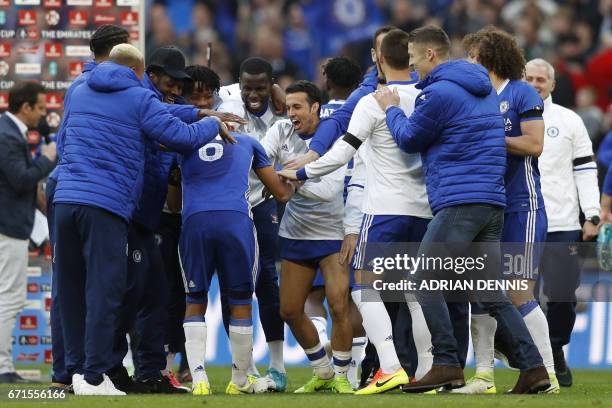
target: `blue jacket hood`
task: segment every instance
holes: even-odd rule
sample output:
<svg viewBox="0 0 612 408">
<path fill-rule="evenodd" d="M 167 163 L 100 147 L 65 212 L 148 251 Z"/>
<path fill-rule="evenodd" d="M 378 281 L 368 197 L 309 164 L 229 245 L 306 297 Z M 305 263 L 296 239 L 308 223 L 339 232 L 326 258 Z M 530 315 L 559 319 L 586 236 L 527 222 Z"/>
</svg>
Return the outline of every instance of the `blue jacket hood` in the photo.
<svg viewBox="0 0 612 408">
<path fill-rule="evenodd" d="M 93 70 L 98 64 L 94 61 L 96 60 L 89 60 L 85 62 L 82 72 L 89 72 Z"/>
<path fill-rule="evenodd" d="M 492 85 L 486 69 L 480 65 L 471 63 L 465 60 L 457 60 L 441 64 L 434 68 L 424 80 L 417 85 L 417 88 L 422 89 L 431 84 L 438 81 L 445 80 L 450 81 L 458 85 L 473 95 L 479 97 L 484 97 L 490 94 L 492 89 Z"/>
<path fill-rule="evenodd" d="M 88 85 L 94 90 L 100 92 L 114 92 L 134 87 L 142 87 L 142 83 L 138 78 L 133 70 L 125 66 L 108 61 L 107 61 L 96 66 L 92 71 L 87 81 Z"/>
<path fill-rule="evenodd" d="M 163 96 L 162 94 L 151 81 L 150 78 L 147 73 L 145 73 L 142 82 L 142 86 L 147 89 L 151 90 L 156 96 L 158 100 L 163 101 Z"/>
</svg>

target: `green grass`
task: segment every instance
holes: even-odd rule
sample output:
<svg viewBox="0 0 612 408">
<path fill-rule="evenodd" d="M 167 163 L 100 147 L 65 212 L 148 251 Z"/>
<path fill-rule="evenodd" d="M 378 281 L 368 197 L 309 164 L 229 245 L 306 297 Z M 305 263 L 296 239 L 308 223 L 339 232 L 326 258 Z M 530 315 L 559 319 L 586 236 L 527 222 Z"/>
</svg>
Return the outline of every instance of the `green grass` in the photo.
<svg viewBox="0 0 612 408">
<path fill-rule="evenodd" d="M 18 387 L 4 385 L 0 385 L 0 407 L 38 407 L 43 406 L 101 408 L 128 407 L 147 408 L 199 407 L 206 408 L 218 407 L 229 408 L 240 406 L 247 408 L 315 408 L 366 407 L 370 408 L 403 406 L 408 407 L 440 408 L 445 407 L 461 408 L 476 407 L 539 407 L 546 408 L 569 407 L 575 408 L 590 407 L 612 407 L 612 372 L 603 370 L 574 370 L 574 386 L 570 388 L 563 388 L 560 395 L 540 395 L 516 396 L 500 394 L 493 396 L 431 395 L 405 394 L 397 391 L 375 396 L 349 396 L 324 393 L 309 395 L 296 395 L 291 393 L 267 394 L 248 396 L 227 396 L 223 393 L 231 374 L 230 367 L 208 367 L 207 371 L 213 388 L 213 395 L 208 397 L 195 397 L 190 394 L 169 396 L 159 395 L 133 395 L 125 397 L 77 397 L 71 396 L 66 400 L 53 402 L 37 400 L 38 401 L 8 402 L 7 394 L 10 389 L 44 389 L 48 384 L 37 384 Z M 309 368 L 290 368 L 288 371 L 290 392 L 307 381 L 312 373 Z M 506 370 L 496 370 L 496 384 L 499 393 L 511 388 L 519 373 Z M 472 374 L 472 370 L 466 370 L 466 377 Z"/>
</svg>

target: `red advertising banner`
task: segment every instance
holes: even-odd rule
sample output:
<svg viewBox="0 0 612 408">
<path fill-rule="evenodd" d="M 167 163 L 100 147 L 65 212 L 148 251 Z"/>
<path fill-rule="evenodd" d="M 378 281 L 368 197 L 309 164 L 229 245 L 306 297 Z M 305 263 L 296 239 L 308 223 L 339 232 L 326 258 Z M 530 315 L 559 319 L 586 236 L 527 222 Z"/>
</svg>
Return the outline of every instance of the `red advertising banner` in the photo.
<svg viewBox="0 0 612 408">
<path fill-rule="evenodd" d="M 48 89 L 47 106 L 48 112 L 46 118 L 51 134 L 42 134 L 44 140 L 52 140 L 63 115 L 63 95 L 74 79 L 82 73 L 84 63 L 93 57 L 89 45 L 90 38 L 98 27 L 105 24 L 113 24 L 121 26 L 130 32 L 130 40 L 134 45 L 142 47 L 143 29 L 140 25 L 140 18 L 144 10 L 144 1 L 134 0 L 0 0 L 0 10 L 5 13 L 14 12 L 14 17 L 3 24 L 0 37 L 0 114 L 8 108 L 8 91 L 17 81 L 39 81 Z M 15 6 L 19 7 L 15 10 L 11 10 Z"/>
</svg>

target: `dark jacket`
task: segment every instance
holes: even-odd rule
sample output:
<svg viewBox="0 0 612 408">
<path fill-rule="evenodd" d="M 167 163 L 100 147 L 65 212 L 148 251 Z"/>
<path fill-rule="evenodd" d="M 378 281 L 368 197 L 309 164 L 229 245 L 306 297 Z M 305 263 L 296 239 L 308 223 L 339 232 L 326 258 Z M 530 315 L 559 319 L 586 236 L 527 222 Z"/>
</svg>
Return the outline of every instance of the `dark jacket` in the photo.
<svg viewBox="0 0 612 408">
<path fill-rule="evenodd" d="M 145 155 L 145 138 L 149 138 L 178 151 L 190 151 L 206 144 L 218 135 L 219 125 L 216 119 L 207 118 L 189 125 L 172 115 L 154 93 L 144 88 L 132 69 L 107 61 L 94 68 L 86 82 L 74 90 L 69 114 L 65 124 L 65 135 L 62 157 L 54 200 L 54 204 L 61 203 L 86 205 L 101 208 L 130 221 L 142 190 Z"/>
<path fill-rule="evenodd" d="M 423 90 L 417 97 L 414 111 L 408 119 L 400 108 L 392 107 L 387 110 L 386 121 L 389 129 L 400 149 L 409 153 L 421 152 L 429 201 L 433 213 L 450 206 L 472 203 L 490 204 L 501 207 L 506 206 L 504 176 L 506 168 L 506 150 L 503 118 L 499 110 L 499 101 L 485 69 L 479 65 L 460 60 L 444 63 L 433 69 L 427 77 L 415 87 Z"/>
<path fill-rule="evenodd" d="M 32 231 L 36 205 L 37 183 L 51 172 L 56 164 L 43 156 L 34 161 L 31 156 L 25 139 L 12 119 L 3 114 L 0 118 L 0 234 L 17 239 L 28 239 Z"/>
</svg>

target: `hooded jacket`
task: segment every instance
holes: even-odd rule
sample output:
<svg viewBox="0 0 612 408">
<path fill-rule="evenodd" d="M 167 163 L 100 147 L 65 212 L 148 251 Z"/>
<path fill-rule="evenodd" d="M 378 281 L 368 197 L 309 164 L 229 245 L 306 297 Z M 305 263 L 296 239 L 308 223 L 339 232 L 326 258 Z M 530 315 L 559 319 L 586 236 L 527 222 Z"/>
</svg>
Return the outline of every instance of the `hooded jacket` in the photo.
<svg viewBox="0 0 612 408">
<path fill-rule="evenodd" d="M 72 93 L 77 87 L 87 81 L 87 79 L 92 70 L 98 65 L 94 60 L 89 60 L 84 64 L 82 72 L 73 82 L 67 90 L 64 96 L 64 116 L 57 134 L 56 139 L 58 164 L 63 153 L 64 125 L 65 119 L 69 111 L 69 106 Z M 58 165 L 49 176 L 50 179 L 57 181 L 57 175 L 59 167 Z"/>
<path fill-rule="evenodd" d="M 166 197 L 168 188 L 168 179 L 171 167 L 177 160 L 176 153 L 162 150 L 157 142 L 147 139 L 145 147 L 145 160 L 143 180 L 143 189 L 132 220 L 136 222 L 150 231 L 154 231 L 157 229 Z M 164 104 L 170 113 L 186 123 L 192 123 L 198 120 L 198 109 L 190 105 L 178 104 Z M 142 82 L 143 86 L 153 92 L 161 102 L 164 97 L 151 81 L 146 73 Z"/>
<path fill-rule="evenodd" d="M 422 91 L 417 97 L 414 113 L 408 119 L 399 107 L 388 107 L 386 114 L 386 122 L 399 148 L 409 153 L 421 152 L 429 202 L 433 213 L 450 206 L 479 203 L 505 207 L 505 196 L 504 177 L 506 166 L 506 151 L 504 125 L 497 96 L 484 67 L 463 60 L 448 62 L 437 66 L 416 87 Z"/>
<path fill-rule="evenodd" d="M 154 93 L 144 88 L 132 69 L 112 62 L 104 62 L 93 69 L 86 83 L 76 88 L 71 96 L 73 100 L 65 125 L 62 161 L 53 204 L 64 203 L 86 205 L 101 208 L 130 221 L 142 190 L 145 153 L 145 138 L 154 140 L 177 151 L 190 151 L 206 144 L 219 133 L 219 121 L 211 117 L 188 125 L 172 115 Z"/>
</svg>

